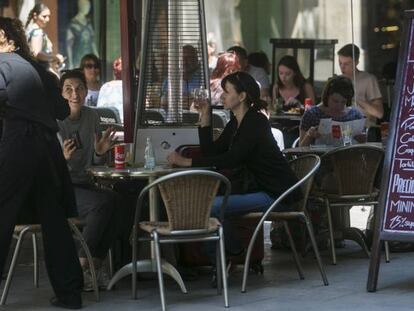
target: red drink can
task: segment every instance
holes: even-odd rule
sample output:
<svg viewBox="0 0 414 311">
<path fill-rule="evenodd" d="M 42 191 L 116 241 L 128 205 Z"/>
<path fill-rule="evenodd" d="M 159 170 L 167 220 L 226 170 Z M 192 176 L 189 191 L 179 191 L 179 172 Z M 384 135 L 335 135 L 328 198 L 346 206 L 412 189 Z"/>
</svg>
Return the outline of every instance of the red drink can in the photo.
<svg viewBox="0 0 414 311">
<path fill-rule="evenodd" d="M 125 161 L 126 155 L 125 144 L 118 144 L 114 146 L 114 165 L 116 169 L 124 169 L 125 167 Z"/>
<path fill-rule="evenodd" d="M 305 98 L 304 103 L 304 107 L 305 111 L 310 109 L 312 106 L 313 105 L 312 100 L 311 98 Z"/>
<path fill-rule="evenodd" d="M 331 130 L 332 134 L 332 138 L 336 139 L 340 139 L 341 137 L 341 130 L 340 125 L 332 125 Z"/>
</svg>

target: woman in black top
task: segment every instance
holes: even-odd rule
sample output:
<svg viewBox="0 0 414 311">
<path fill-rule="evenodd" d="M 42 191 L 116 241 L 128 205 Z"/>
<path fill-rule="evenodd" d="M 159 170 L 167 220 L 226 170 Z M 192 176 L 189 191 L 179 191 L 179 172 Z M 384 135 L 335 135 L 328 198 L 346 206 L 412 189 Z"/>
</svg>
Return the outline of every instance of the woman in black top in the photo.
<svg viewBox="0 0 414 311">
<path fill-rule="evenodd" d="M 82 273 L 75 246 L 66 218 L 77 215 L 74 195 L 67 167 L 56 134 L 58 130 L 56 118 L 65 118 L 69 113 L 67 102 L 61 97 L 58 82 L 53 76 L 31 58 L 20 20 L 0 17 L 0 110 L 3 123 L 3 129 L 0 146 L 0 275 L 3 270 L 9 249 L 14 226 L 18 222 L 41 224 L 45 255 L 45 261 L 51 284 L 56 295 L 50 302 L 55 305 L 66 308 L 81 308 Z"/>
<path fill-rule="evenodd" d="M 231 110 L 234 115 L 216 142 L 212 140 L 209 107 L 207 102 L 197 103 L 200 116 L 199 138 L 203 156 L 192 159 L 182 157 L 177 153 L 173 153 L 168 156 L 169 163 L 181 166 L 198 167 L 214 166 L 218 169 L 244 169 L 249 177 L 248 188 L 232 190 L 241 190 L 240 193 L 230 195 L 225 211 L 225 220 L 245 213 L 266 211 L 278 196 L 298 181 L 274 140 L 268 120 L 261 110 L 265 109 L 267 104 L 260 99 L 260 89 L 256 82 L 247 72 L 235 72 L 225 77 L 222 81 L 224 108 Z M 227 251 L 231 254 L 235 254 L 241 251 L 240 241 L 235 233 L 229 227 L 226 220 L 224 226 Z M 212 216 L 218 216 L 220 204 L 222 197 L 217 197 L 214 202 Z M 293 201 L 301 198 L 300 192 L 294 192 L 287 200 Z"/>
<path fill-rule="evenodd" d="M 310 98 L 312 103 L 315 103 L 315 93 L 311 84 L 307 82 L 302 73 L 296 60 L 296 58 L 290 55 L 285 55 L 280 60 L 277 66 L 277 80 L 273 88 L 273 99 L 279 98 L 283 99 L 283 110 L 287 111 L 292 108 L 303 108 L 305 98 Z"/>
</svg>

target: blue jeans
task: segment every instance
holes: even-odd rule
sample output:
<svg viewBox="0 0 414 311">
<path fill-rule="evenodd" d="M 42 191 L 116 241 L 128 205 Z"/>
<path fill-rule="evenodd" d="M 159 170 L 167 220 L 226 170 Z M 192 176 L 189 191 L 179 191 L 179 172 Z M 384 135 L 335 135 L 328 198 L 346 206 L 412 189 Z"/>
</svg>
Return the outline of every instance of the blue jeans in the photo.
<svg viewBox="0 0 414 311">
<path fill-rule="evenodd" d="M 257 193 L 239 194 L 230 195 L 228 198 L 227 204 L 224 210 L 224 216 L 223 227 L 226 252 L 229 255 L 235 255 L 239 253 L 243 250 L 240 237 L 232 221 L 233 218 L 252 212 L 265 212 L 276 199 L 264 192 L 255 192 Z M 223 196 L 219 196 L 214 199 L 211 215 L 212 217 L 219 218 L 221 204 L 223 199 Z M 209 243 L 206 250 L 208 256 L 212 262 L 215 262 L 215 250 L 214 243 Z"/>
</svg>

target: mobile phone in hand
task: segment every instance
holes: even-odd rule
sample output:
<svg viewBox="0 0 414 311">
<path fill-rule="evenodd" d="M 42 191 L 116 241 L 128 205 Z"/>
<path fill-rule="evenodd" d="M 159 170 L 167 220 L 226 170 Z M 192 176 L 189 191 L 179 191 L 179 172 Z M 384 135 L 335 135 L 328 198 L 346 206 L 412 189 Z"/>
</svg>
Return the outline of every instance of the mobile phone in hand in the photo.
<svg viewBox="0 0 414 311">
<path fill-rule="evenodd" d="M 74 141 L 76 149 L 82 149 L 82 144 L 79 132 L 77 131 L 73 132 L 70 136 L 70 138 Z"/>
</svg>

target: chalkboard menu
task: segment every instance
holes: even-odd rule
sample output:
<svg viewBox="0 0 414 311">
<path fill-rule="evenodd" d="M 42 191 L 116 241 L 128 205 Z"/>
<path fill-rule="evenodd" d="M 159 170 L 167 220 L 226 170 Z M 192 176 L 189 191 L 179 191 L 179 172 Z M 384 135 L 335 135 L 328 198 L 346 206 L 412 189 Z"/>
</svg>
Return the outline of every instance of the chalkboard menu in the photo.
<svg viewBox="0 0 414 311">
<path fill-rule="evenodd" d="M 398 63 L 395 91 L 395 96 L 392 107 L 389 138 L 387 143 L 379 202 L 376 212 L 376 225 L 374 233 L 367 287 L 367 291 L 376 291 L 379 268 L 381 248 L 381 241 L 414 241 L 414 11 L 406 11 L 404 17 L 404 25 Z"/>
<path fill-rule="evenodd" d="M 408 46 L 408 52 L 405 58 L 399 61 L 404 61 L 405 65 L 402 87 L 399 89 L 401 93 L 399 102 L 396 108 L 396 122 L 392 125 L 395 129 L 391 154 L 389 179 L 386 187 L 387 193 L 384 206 L 385 210 L 382 231 L 393 233 L 407 233 L 414 234 L 414 23 L 412 19 L 410 23 Z"/>
</svg>

